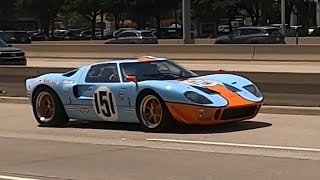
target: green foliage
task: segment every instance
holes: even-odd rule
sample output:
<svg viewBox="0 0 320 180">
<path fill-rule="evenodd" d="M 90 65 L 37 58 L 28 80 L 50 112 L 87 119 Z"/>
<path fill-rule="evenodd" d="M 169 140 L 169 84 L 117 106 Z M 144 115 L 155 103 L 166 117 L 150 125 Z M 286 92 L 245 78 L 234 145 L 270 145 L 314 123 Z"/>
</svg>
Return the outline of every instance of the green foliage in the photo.
<svg viewBox="0 0 320 180">
<path fill-rule="evenodd" d="M 22 0 L 22 2 L 18 4 L 21 6 L 20 8 L 25 11 L 29 12 L 29 14 L 32 14 L 39 17 L 51 15 L 56 15 L 61 8 L 64 3 L 64 0 L 26 0 Z"/>
<path fill-rule="evenodd" d="M 30 15 L 40 19 L 41 23 L 48 25 L 51 20 L 58 14 L 75 22 L 80 20 L 82 16 L 89 20 L 93 25 L 98 14 L 102 12 L 114 17 L 115 17 L 116 21 L 125 17 L 135 20 L 141 25 L 145 24 L 145 21 L 153 18 L 157 18 L 157 24 L 159 24 L 159 19 L 166 18 L 174 10 L 181 7 L 182 0 L 0 0 L 0 17 L 3 18 L 12 17 L 15 12 L 21 13 L 24 15 Z M 241 9 L 245 10 L 256 24 L 260 23 L 265 24 L 267 17 L 271 16 L 273 11 L 272 6 L 273 0 L 191 0 L 192 4 L 192 13 L 195 18 L 202 18 L 215 20 L 221 17 L 229 17 L 230 19 Z M 287 0 L 287 16 L 289 16 L 294 4 L 299 11 L 300 15 L 306 11 L 307 3 L 301 0 Z"/>
<path fill-rule="evenodd" d="M 219 15 L 225 14 L 230 9 L 238 6 L 240 0 L 193 0 L 192 2 L 192 6 L 194 14 L 194 16 L 202 18 L 206 18 Z"/>
<path fill-rule="evenodd" d="M 15 11 L 16 10 L 16 6 L 17 0 L 0 0 L 0 17 L 3 18 L 12 16 L 12 15 Z"/>
<path fill-rule="evenodd" d="M 66 0 L 66 6 L 72 11 L 76 11 L 78 12 L 89 20 L 91 21 L 95 20 L 97 15 L 102 8 L 105 0 Z"/>
</svg>

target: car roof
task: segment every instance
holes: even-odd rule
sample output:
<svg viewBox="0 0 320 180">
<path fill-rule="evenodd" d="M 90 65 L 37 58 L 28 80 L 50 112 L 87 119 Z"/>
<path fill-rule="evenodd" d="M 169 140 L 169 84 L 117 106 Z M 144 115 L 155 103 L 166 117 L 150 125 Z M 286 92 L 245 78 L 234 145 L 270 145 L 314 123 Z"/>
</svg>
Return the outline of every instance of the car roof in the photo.
<svg viewBox="0 0 320 180">
<path fill-rule="evenodd" d="M 166 58 L 159 58 L 151 56 L 142 56 L 142 57 L 130 59 L 123 59 L 115 60 L 100 62 L 92 64 L 92 65 L 96 65 L 112 63 L 122 64 L 123 63 L 134 63 L 141 62 L 154 61 L 158 61 L 169 60 Z"/>
<path fill-rule="evenodd" d="M 130 32 L 143 33 L 147 32 L 148 33 L 152 33 L 152 31 L 148 30 L 125 30 L 120 33 Z"/>
<path fill-rule="evenodd" d="M 279 28 L 272 26 L 249 26 L 245 27 L 240 27 L 236 29 L 265 29 L 263 30 L 272 29 L 279 29 Z"/>
</svg>

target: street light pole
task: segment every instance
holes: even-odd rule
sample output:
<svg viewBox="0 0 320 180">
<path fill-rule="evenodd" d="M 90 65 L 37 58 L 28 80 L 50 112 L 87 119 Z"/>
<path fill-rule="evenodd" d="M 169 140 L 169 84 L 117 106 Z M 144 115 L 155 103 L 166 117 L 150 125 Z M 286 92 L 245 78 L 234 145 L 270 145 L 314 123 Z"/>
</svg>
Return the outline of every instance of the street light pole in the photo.
<svg viewBox="0 0 320 180">
<path fill-rule="evenodd" d="M 191 1 L 189 0 L 182 0 L 183 19 L 183 36 L 184 44 L 191 44 L 193 43 L 191 39 Z"/>
<path fill-rule="evenodd" d="M 285 0 L 281 0 L 281 17 L 282 31 L 283 35 L 286 36 L 286 25 L 285 27 L 286 21 L 286 4 Z"/>
</svg>

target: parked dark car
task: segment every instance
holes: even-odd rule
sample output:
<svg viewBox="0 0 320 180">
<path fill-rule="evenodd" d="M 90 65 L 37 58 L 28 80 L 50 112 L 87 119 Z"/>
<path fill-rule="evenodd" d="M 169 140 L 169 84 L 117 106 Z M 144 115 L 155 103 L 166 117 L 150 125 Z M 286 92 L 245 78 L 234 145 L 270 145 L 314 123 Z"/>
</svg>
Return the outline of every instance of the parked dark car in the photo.
<svg viewBox="0 0 320 180">
<path fill-rule="evenodd" d="M 25 56 L 25 54 L 21 49 L 13 47 L 2 40 L 0 38 L 0 65 L 25 65 L 27 64 L 27 60 Z"/>
<path fill-rule="evenodd" d="M 7 43 L 15 43 L 30 44 L 32 42 L 31 37 L 27 31 L 0 31 L 0 39 L 1 39 Z"/>
<path fill-rule="evenodd" d="M 158 44 L 158 39 L 151 31 L 147 30 L 128 30 L 120 33 L 114 38 L 112 38 L 106 41 L 105 44 Z"/>
<path fill-rule="evenodd" d="M 215 42 L 215 44 L 285 44 L 284 36 L 281 32 L 279 28 L 273 27 L 240 27 L 233 31 L 228 35 L 222 36 L 217 38 Z"/>
</svg>

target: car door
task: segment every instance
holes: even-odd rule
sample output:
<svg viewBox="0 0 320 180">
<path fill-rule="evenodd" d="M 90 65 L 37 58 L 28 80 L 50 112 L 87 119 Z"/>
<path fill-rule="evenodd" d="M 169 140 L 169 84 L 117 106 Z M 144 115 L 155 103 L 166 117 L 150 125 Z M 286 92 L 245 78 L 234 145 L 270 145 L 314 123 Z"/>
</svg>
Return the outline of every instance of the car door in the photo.
<svg viewBox="0 0 320 180">
<path fill-rule="evenodd" d="M 120 79 L 118 71 L 118 65 L 115 63 L 105 63 L 103 64 L 93 65 L 88 71 L 79 81 L 72 89 L 73 96 L 70 98 L 71 104 L 74 108 L 73 118 L 78 119 L 85 120 L 104 121 L 111 121 L 115 122 L 120 120 L 119 113 L 118 105 L 120 89 Z"/>
<path fill-rule="evenodd" d="M 248 40 L 252 34 L 250 33 L 251 31 L 250 29 L 242 28 L 244 29 L 240 29 L 240 35 L 238 36 L 236 42 L 237 40 L 237 44 L 245 44 L 249 41 Z"/>
<path fill-rule="evenodd" d="M 232 31 L 229 36 L 229 41 L 226 43 L 235 44 L 236 44 L 240 42 L 240 37 L 241 39 L 240 35 L 241 31 L 239 30 L 234 30 L 236 31 Z"/>
<path fill-rule="evenodd" d="M 135 43 L 138 38 L 138 35 L 134 32 L 123 32 L 119 34 L 117 38 L 117 43 L 120 44 L 128 44 Z"/>
</svg>

